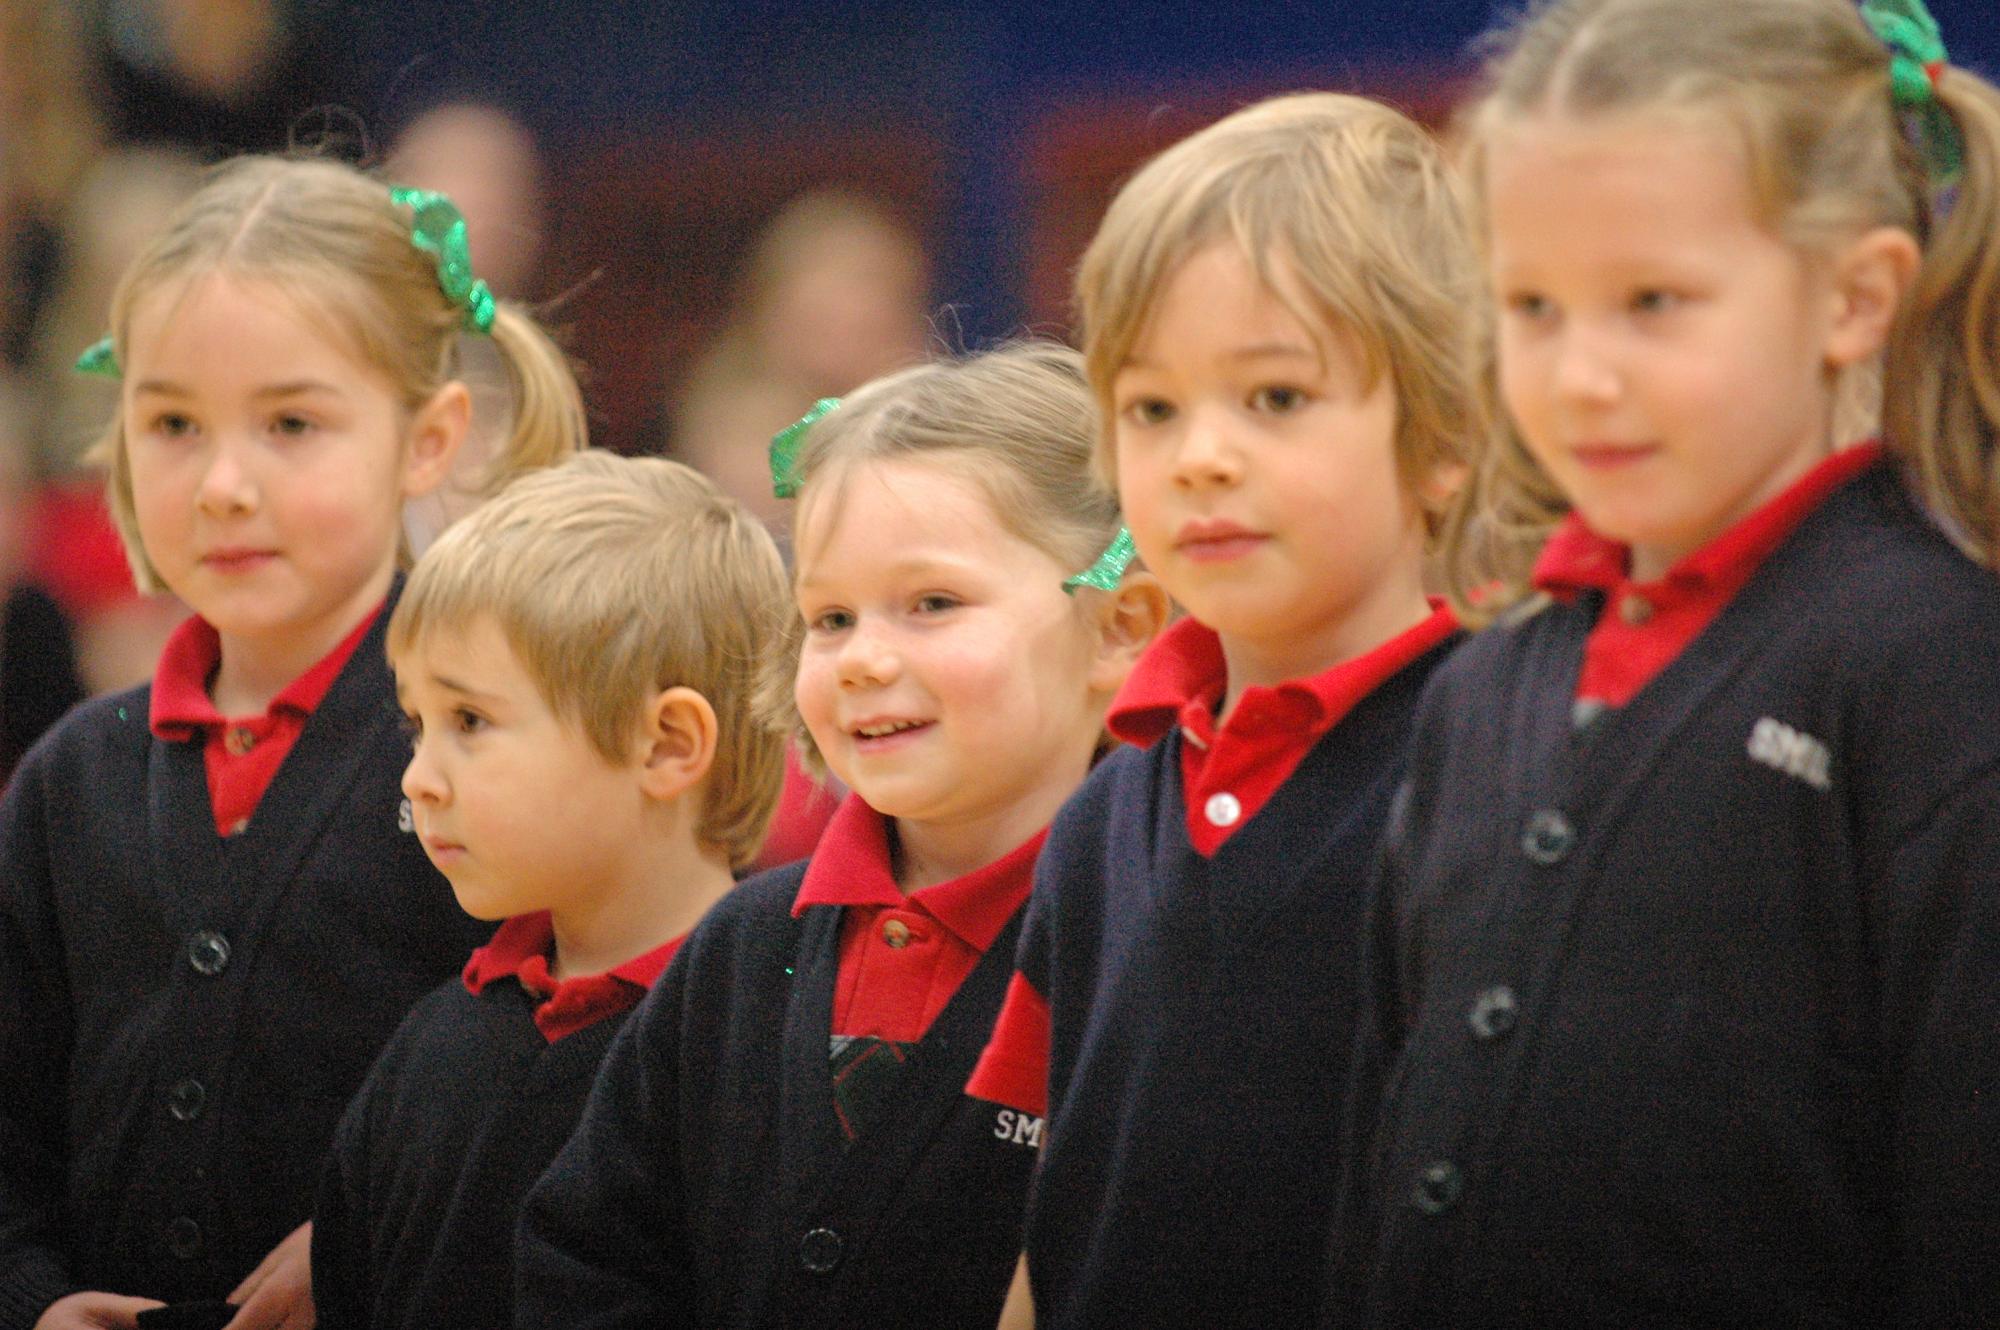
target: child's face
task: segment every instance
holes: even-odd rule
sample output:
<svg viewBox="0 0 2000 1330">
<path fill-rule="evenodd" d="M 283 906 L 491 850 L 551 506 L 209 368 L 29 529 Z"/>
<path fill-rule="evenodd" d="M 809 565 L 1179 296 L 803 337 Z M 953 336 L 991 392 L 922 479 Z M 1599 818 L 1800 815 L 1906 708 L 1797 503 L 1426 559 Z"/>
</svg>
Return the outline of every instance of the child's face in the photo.
<svg viewBox="0 0 2000 1330">
<path fill-rule="evenodd" d="M 294 303 L 268 285 L 217 273 L 155 291 L 138 301 L 130 317 L 123 382 L 125 425 L 137 523 L 148 557 L 166 585 L 218 629 L 226 645 L 278 641 L 313 658 L 336 643 L 386 593 L 394 570 L 402 500 L 421 485 L 418 456 L 404 445 L 409 423 L 386 382 L 302 315 Z"/>
<path fill-rule="evenodd" d="M 1376 644 L 1409 624 L 1411 605 L 1422 608 L 1423 523 L 1395 465 L 1395 393 L 1386 373 L 1366 387 L 1359 355 L 1346 338 L 1307 328 L 1262 281 L 1234 244 L 1220 241 L 1194 253 L 1169 278 L 1130 356 L 1112 381 L 1113 435 L 1121 503 L 1139 552 L 1175 600 L 1221 637 L 1233 688 L 1310 674 Z"/>
<path fill-rule="evenodd" d="M 1084 775 L 1101 724 L 1105 698 L 1091 689 L 1095 629 L 1060 584 L 1073 570 L 1001 527 L 979 485 L 925 461 L 895 461 L 858 464 L 827 494 L 808 493 L 799 528 L 797 602 L 808 629 L 794 686 L 799 712 L 831 769 L 872 807 L 911 828 L 997 845 L 1002 853 L 1040 829 Z"/>
<path fill-rule="evenodd" d="M 1633 575 L 1654 577 L 1791 484 L 1829 451 L 1831 287 L 1819 270 L 1755 219 L 1745 158 L 1718 130 L 1660 121 L 1601 124 L 1550 117 L 1515 125 L 1494 137 L 1488 161 L 1492 276 L 1498 301 L 1500 378 L 1505 401 L 1532 454 L 1594 530 L 1633 546 Z"/>
<path fill-rule="evenodd" d="M 498 626 L 484 615 L 462 630 L 440 628 L 427 633 L 395 662 L 399 703 L 414 728 L 414 752 L 402 781 L 423 846 L 469 915 L 492 920 L 541 909 L 575 908 L 626 886 L 645 836 L 642 819 L 649 802 L 640 787 L 641 753 L 636 725 L 630 762 L 607 761 L 576 723 L 552 711 Z"/>
</svg>

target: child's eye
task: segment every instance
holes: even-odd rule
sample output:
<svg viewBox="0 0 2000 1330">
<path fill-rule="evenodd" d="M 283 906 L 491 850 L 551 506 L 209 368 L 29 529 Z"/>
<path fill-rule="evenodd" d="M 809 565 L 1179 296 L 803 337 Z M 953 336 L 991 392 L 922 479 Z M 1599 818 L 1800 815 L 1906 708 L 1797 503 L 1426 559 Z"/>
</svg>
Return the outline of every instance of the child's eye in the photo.
<svg viewBox="0 0 2000 1330">
<path fill-rule="evenodd" d="M 1554 316 L 1554 304 L 1544 296 L 1530 291 L 1508 295 L 1503 303 L 1508 312 L 1526 321 L 1533 323 L 1545 322 Z"/>
<path fill-rule="evenodd" d="M 1250 396 L 1249 403 L 1253 410 L 1275 414 L 1284 414 L 1297 410 L 1306 403 L 1307 395 L 1303 390 L 1291 386 L 1273 385 L 1255 390 Z"/>
<path fill-rule="evenodd" d="M 928 593 L 917 598 L 915 602 L 915 608 L 919 613 L 928 614 L 941 613 L 957 607 L 963 603 L 958 598 L 945 593 Z"/>
<path fill-rule="evenodd" d="M 413 713 L 403 712 L 400 719 L 400 728 L 414 749 L 421 741 L 423 730 L 421 718 Z"/>
<path fill-rule="evenodd" d="M 1142 397 L 1130 401 L 1123 409 L 1122 414 L 1133 423 L 1143 426 L 1152 426 L 1162 424 L 1174 417 L 1174 409 L 1171 403 L 1157 397 Z"/>
<path fill-rule="evenodd" d="M 837 633 L 851 627 L 854 621 L 852 613 L 843 609 L 830 609 L 807 617 L 808 632 L 819 634 Z"/>
<path fill-rule="evenodd" d="M 1648 288 L 1634 293 L 1631 303 L 1634 311 L 1643 314 L 1654 314 L 1667 312 L 1677 307 L 1681 302 L 1681 297 L 1676 293 L 1660 289 Z"/>
<path fill-rule="evenodd" d="M 462 734 L 469 735 L 478 733 L 488 726 L 489 721 L 477 712 L 469 708 L 461 707 L 453 709 L 452 718 L 455 729 Z"/>
<path fill-rule="evenodd" d="M 155 417 L 149 426 L 150 432 L 163 437 L 176 438 L 185 436 L 194 432 L 195 427 L 191 418 L 183 414 L 174 412 L 165 412 Z"/>
<path fill-rule="evenodd" d="M 272 425 L 274 432 L 288 436 L 298 436 L 309 432 L 313 427 L 313 422 L 304 416 L 291 413 L 284 413 L 275 418 Z"/>
</svg>

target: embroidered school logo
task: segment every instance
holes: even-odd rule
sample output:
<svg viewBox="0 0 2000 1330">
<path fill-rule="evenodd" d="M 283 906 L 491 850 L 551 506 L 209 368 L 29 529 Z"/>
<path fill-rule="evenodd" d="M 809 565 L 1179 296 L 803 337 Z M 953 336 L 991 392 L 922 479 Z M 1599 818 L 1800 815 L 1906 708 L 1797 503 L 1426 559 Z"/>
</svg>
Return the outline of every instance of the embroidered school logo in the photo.
<svg viewBox="0 0 2000 1330">
<path fill-rule="evenodd" d="M 403 798 L 400 803 L 397 820 L 398 831 L 405 833 L 410 833 L 414 831 L 414 824 L 412 802 L 407 798 Z"/>
<path fill-rule="evenodd" d="M 995 1138 L 1036 1149 L 1040 1148 L 1044 1126 L 1044 1118 L 1011 1109 L 1000 1109 L 998 1113 L 994 1133 Z"/>
<path fill-rule="evenodd" d="M 1830 787 L 1830 753 L 1823 741 L 1769 717 L 1757 720 L 1747 743 L 1747 752 L 1751 759 L 1802 781 L 1823 792 Z"/>
</svg>

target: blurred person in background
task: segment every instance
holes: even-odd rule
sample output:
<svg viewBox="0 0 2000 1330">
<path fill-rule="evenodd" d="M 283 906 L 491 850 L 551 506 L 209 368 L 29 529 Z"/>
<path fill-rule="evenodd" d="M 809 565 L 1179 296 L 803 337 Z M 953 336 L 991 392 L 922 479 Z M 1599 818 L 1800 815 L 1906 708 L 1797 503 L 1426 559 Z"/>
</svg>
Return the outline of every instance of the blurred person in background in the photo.
<svg viewBox="0 0 2000 1330">
<path fill-rule="evenodd" d="M 181 149 L 156 147 L 115 150 L 84 171 L 59 217 L 63 261 L 58 280 L 37 321 L 33 355 L 38 395 L 29 435 L 35 471 L 50 481 L 34 503 L 28 557 L 32 578 L 51 592 L 76 628 L 79 666 L 91 694 L 119 690 L 150 678 L 165 639 L 188 611 L 171 595 L 141 596 L 135 585 L 103 498 L 103 474 L 80 459 L 111 413 L 118 386 L 107 379 L 72 372 L 77 350 L 98 339 L 115 284 L 164 222 L 197 187 L 202 173 L 194 157 Z"/>
<path fill-rule="evenodd" d="M 930 275 L 928 258 L 914 234 L 876 203 L 846 192 L 823 190 L 800 195 L 781 208 L 750 246 L 735 309 L 723 330 L 691 371 L 672 412 L 667 454 L 704 472 L 769 526 L 789 558 L 789 501 L 774 498 L 768 454 L 772 435 L 796 421 L 820 398 L 839 396 L 863 383 L 922 358 Z M 789 749 L 783 794 L 757 866 L 773 867 L 810 855 L 840 800 L 834 777 L 816 783 Z"/>
<path fill-rule="evenodd" d="M 28 549 L 32 524 L 33 475 L 26 443 L 30 418 L 29 400 L 17 379 L 0 377 L 0 788 L 35 740 L 84 696 L 70 626 L 51 595 L 28 578 Z"/>
<path fill-rule="evenodd" d="M 836 397 L 873 378 L 919 360 L 925 347 L 930 274 L 928 258 L 914 234 L 880 205 L 848 192 L 814 191 L 786 203 L 753 242 L 741 279 L 736 306 L 723 330 L 692 368 L 673 407 L 667 453 L 702 470 L 766 522 L 783 545 L 789 532 L 787 505 L 773 497 L 767 456 L 771 435 L 794 422 L 821 397 Z"/>
<path fill-rule="evenodd" d="M 211 160 L 240 151 L 282 150 L 296 142 L 307 111 L 334 106 L 364 119 L 368 110 L 349 56 L 353 34 L 336 26 L 347 6 L 298 0 L 70 0 L 78 11 L 113 139 L 126 143 L 178 143 Z"/>
</svg>

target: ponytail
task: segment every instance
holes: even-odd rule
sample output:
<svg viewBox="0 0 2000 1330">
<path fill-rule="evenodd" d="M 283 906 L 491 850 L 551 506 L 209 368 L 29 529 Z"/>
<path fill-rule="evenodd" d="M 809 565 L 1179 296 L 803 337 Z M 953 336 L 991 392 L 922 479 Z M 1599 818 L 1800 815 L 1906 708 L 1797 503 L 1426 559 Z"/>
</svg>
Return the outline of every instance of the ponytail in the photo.
<svg viewBox="0 0 2000 1330">
<path fill-rule="evenodd" d="M 1964 163 L 1954 198 L 1937 211 L 1919 271 L 1893 331 L 1884 363 L 1883 433 L 1887 444 L 1904 461 L 1916 490 L 1967 554 L 1988 567 L 2000 566 L 2000 89 L 1955 66 L 1937 78 L 1937 100 L 1958 128 Z"/>
<path fill-rule="evenodd" d="M 557 463 L 587 446 L 587 424 L 580 390 L 569 360 L 540 324 L 515 304 L 503 300 L 497 304 L 490 335 L 504 369 L 512 405 L 511 425 L 483 478 L 483 491 L 489 496 L 525 472 Z"/>
</svg>

